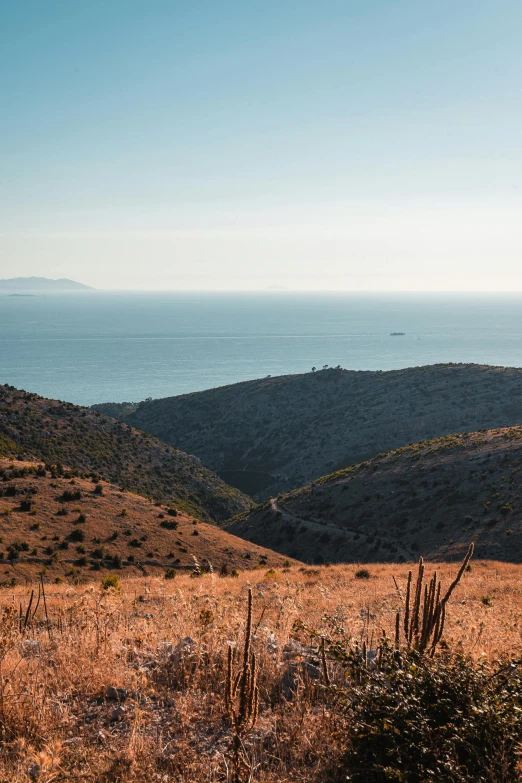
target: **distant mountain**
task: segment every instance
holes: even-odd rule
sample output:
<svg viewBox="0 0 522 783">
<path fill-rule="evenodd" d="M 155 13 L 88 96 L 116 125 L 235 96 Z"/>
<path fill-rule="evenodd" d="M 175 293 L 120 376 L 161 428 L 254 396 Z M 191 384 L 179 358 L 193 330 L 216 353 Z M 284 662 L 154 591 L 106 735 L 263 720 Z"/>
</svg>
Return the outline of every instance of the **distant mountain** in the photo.
<svg viewBox="0 0 522 783">
<path fill-rule="evenodd" d="M 335 368 L 302 374 L 265 378 L 195 393 L 134 404 L 97 405 L 96 409 L 122 420 L 198 457 L 228 483 L 261 498 L 303 485 L 316 478 L 409 443 L 453 433 L 522 424 L 522 369 L 473 365 L 443 364 L 384 372 L 350 371 Z"/>
<path fill-rule="evenodd" d="M 227 532 L 300 560 L 318 563 L 330 562 L 377 562 L 415 560 L 421 552 L 431 560 L 444 561 L 460 559 L 466 551 L 470 541 L 474 541 L 476 558 L 522 563 L 522 426 L 453 435 L 412 444 L 319 479 L 297 490 L 282 495 L 225 523 Z"/>
<path fill-rule="evenodd" d="M 55 279 L 51 279 L 43 277 L 17 277 L 19 278 L 0 279 L 0 292 L 45 292 L 64 292 L 91 291 L 96 289 L 75 281 L 65 278 Z"/>
<path fill-rule="evenodd" d="M 49 399 L 8 386 L 0 386 L 0 456 L 39 461 L 50 464 L 61 464 L 82 473 L 96 474 L 126 489 L 157 501 L 172 504 L 178 509 L 207 521 L 223 520 L 249 507 L 252 502 L 238 490 L 229 487 L 197 459 L 127 425 L 88 409 L 65 402 Z"/>
</svg>

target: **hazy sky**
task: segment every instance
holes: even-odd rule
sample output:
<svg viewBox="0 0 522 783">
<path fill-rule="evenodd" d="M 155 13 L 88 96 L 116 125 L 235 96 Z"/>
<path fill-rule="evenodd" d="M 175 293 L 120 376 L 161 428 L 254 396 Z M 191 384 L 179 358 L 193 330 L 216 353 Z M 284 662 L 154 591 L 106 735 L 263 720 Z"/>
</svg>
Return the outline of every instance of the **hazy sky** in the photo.
<svg viewBox="0 0 522 783">
<path fill-rule="evenodd" d="M 301 289 L 522 289 L 522 3 L 518 0 L 221 0 L 65 0 L 0 1 L 0 278 L 23 275 L 68 276 L 100 288 L 195 289 L 258 289 L 274 284 Z"/>
</svg>

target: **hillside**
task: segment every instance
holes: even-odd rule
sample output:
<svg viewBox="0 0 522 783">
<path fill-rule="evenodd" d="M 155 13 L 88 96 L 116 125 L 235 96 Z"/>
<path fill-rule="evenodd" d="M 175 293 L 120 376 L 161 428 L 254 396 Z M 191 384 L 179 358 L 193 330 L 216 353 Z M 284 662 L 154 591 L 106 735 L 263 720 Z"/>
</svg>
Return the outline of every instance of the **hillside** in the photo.
<svg viewBox="0 0 522 783">
<path fill-rule="evenodd" d="M 98 474 L 123 488 L 160 501 L 172 503 L 188 513 L 207 520 L 222 520 L 250 506 L 250 501 L 237 490 L 226 485 L 197 459 L 131 427 L 94 411 L 65 402 L 47 399 L 9 386 L 0 386 L 0 456 L 16 455 L 24 459 L 32 459 L 51 464 L 61 463 L 81 472 Z"/>
<path fill-rule="evenodd" d="M 227 527 L 230 532 L 304 561 L 359 562 L 408 560 L 416 558 L 420 552 L 434 560 L 453 560 L 462 556 L 471 540 L 475 543 L 476 557 L 522 563 L 522 426 L 510 428 L 449 436 L 408 446 L 376 457 L 358 465 L 324 477 L 302 488 L 280 496 L 231 522 Z"/>
<path fill-rule="evenodd" d="M 135 404 L 128 403 L 94 406 L 110 415 L 117 416 L 167 442 L 200 457 L 204 464 L 229 483 L 252 495 L 261 497 L 300 486 L 320 476 L 362 461 L 379 453 L 427 438 L 437 437 L 451 433 L 514 425 L 522 422 L 522 369 L 471 365 L 436 365 L 386 372 L 369 372 L 329 369 L 305 374 L 261 379 L 196 393 Z"/>
<path fill-rule="evenodd" d="M 140 575 L 139 563 L 148 573 L 175 567 L 194 567 L 194 558 L 202 565 L 209 562 L 218 570 L 224 563 L 228 568 L 247 569 L 261 565 L 281 566 L 286 558 L 235 537 L 213 525 L 204 523 L 170 506 L 163 506 L 109 484 L 72 476 L 66 469 L 58 475 L 56 469 L 48 470 L 36 463 L 0 458 L 0 567 L 2 571 L 1 583 L 33 577 L 44 567 L 48 576 L 68 577 L 75 581 L 99 578 L 96 571 L 118 568 L 117 574 Z"/>
</svg>

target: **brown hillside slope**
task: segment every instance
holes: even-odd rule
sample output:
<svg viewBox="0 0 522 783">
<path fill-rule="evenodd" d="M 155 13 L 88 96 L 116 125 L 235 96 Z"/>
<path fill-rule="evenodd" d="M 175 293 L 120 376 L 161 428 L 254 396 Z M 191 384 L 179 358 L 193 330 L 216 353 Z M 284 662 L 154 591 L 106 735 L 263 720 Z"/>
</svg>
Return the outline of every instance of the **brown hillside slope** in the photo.
<svg viewBox="0 0 522 783">
<path fill-rule="evenodd" d="M 0 582 L 34 576 L 45 567 L 49 576 L 68 576 L 76 581 L 95 577 L 98 570 L 118 567 L 116 573 L 136 575 L 136 563 L 140 563 L 149 571 L 174 567 L 194 567 L 194 557 L 201 564 L 211 561 L 216 570 L 225 564 L 231 568 L 242 569 L 263 565 L 281 566 L 286 558 L 239 539 L 212 525 L 201 522 L 182 512 L 150 501 L 109 484 L 71 476 L 66 470 L 63 476 L 53 475 L 35 463 L 0 459 Z"/>
<path fill-rule="evenodd" d="M 451 433 L 522 424 L 522 369 L 451 364 L 421 367 L 385 372 L 360 372 L 332 369 L 311 373 L 262 379 L 191 394 L 141 403 L 138 407 L 127 404 L 95 406 L 111 415 L 123 416 L 129 423 L 197 456 L 225 480 L 250 494 L 265 498 L 276 492 L 290 490 L 323 475 L 409 443 Z"/>
<path fill-rule="evenodd" d="M 320 479 L 302 488 L 283 495 L 232 521 L 226 529 L 242 537 L 305 561 L 363 562 L 413 559 L 421 551 L 431 559 L 450 560 L 461 557 L 470 540 L 475 542 L 476 557 L 522 563 L 522 426 L 503 429 L 448 436 L 405 447 Z"/>
<path fill-rule="evenodd" d="M 131 427 L 87 408 L 82 408 L 66 402 L 48 399 L 7 386 L 0 386 L 0 456 L 16 455 L 26 459 L 34 459 L 51 464 L 61 463 L 82 472 L 96 473 L 126 489 L 154 499 L 173 503 L 187 512 L 208 520 L 222 520 L 250 506 L 250 501 L 236 489 L 228 486 L 197 459 Z"/>
</svg>

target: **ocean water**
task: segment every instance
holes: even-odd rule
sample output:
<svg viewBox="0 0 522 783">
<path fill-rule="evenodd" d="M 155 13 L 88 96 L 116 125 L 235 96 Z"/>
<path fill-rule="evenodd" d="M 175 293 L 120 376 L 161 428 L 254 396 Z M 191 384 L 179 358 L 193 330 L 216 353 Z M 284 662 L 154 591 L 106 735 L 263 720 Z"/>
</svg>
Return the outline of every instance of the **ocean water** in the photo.
<svg viewBox="0 0 522 783">
<path fill-rule="evenodd" d="M 98 292 L 85 294 L 20 297 L 0 296 L 0 381 L 47 396 L 85 405 L 105 401 L 135 401 L 190 392 L 269 375 L 304 372 L 324 364 L 360 370 L 384 370 L 442 362 L 472 362 L 522 367 L 522 295 L 402 294 L 300 294 L 287 292 L 248 294 Z M 393 331 L 406 332 L 404 337 L 391 337 Z"/>
</svg>

